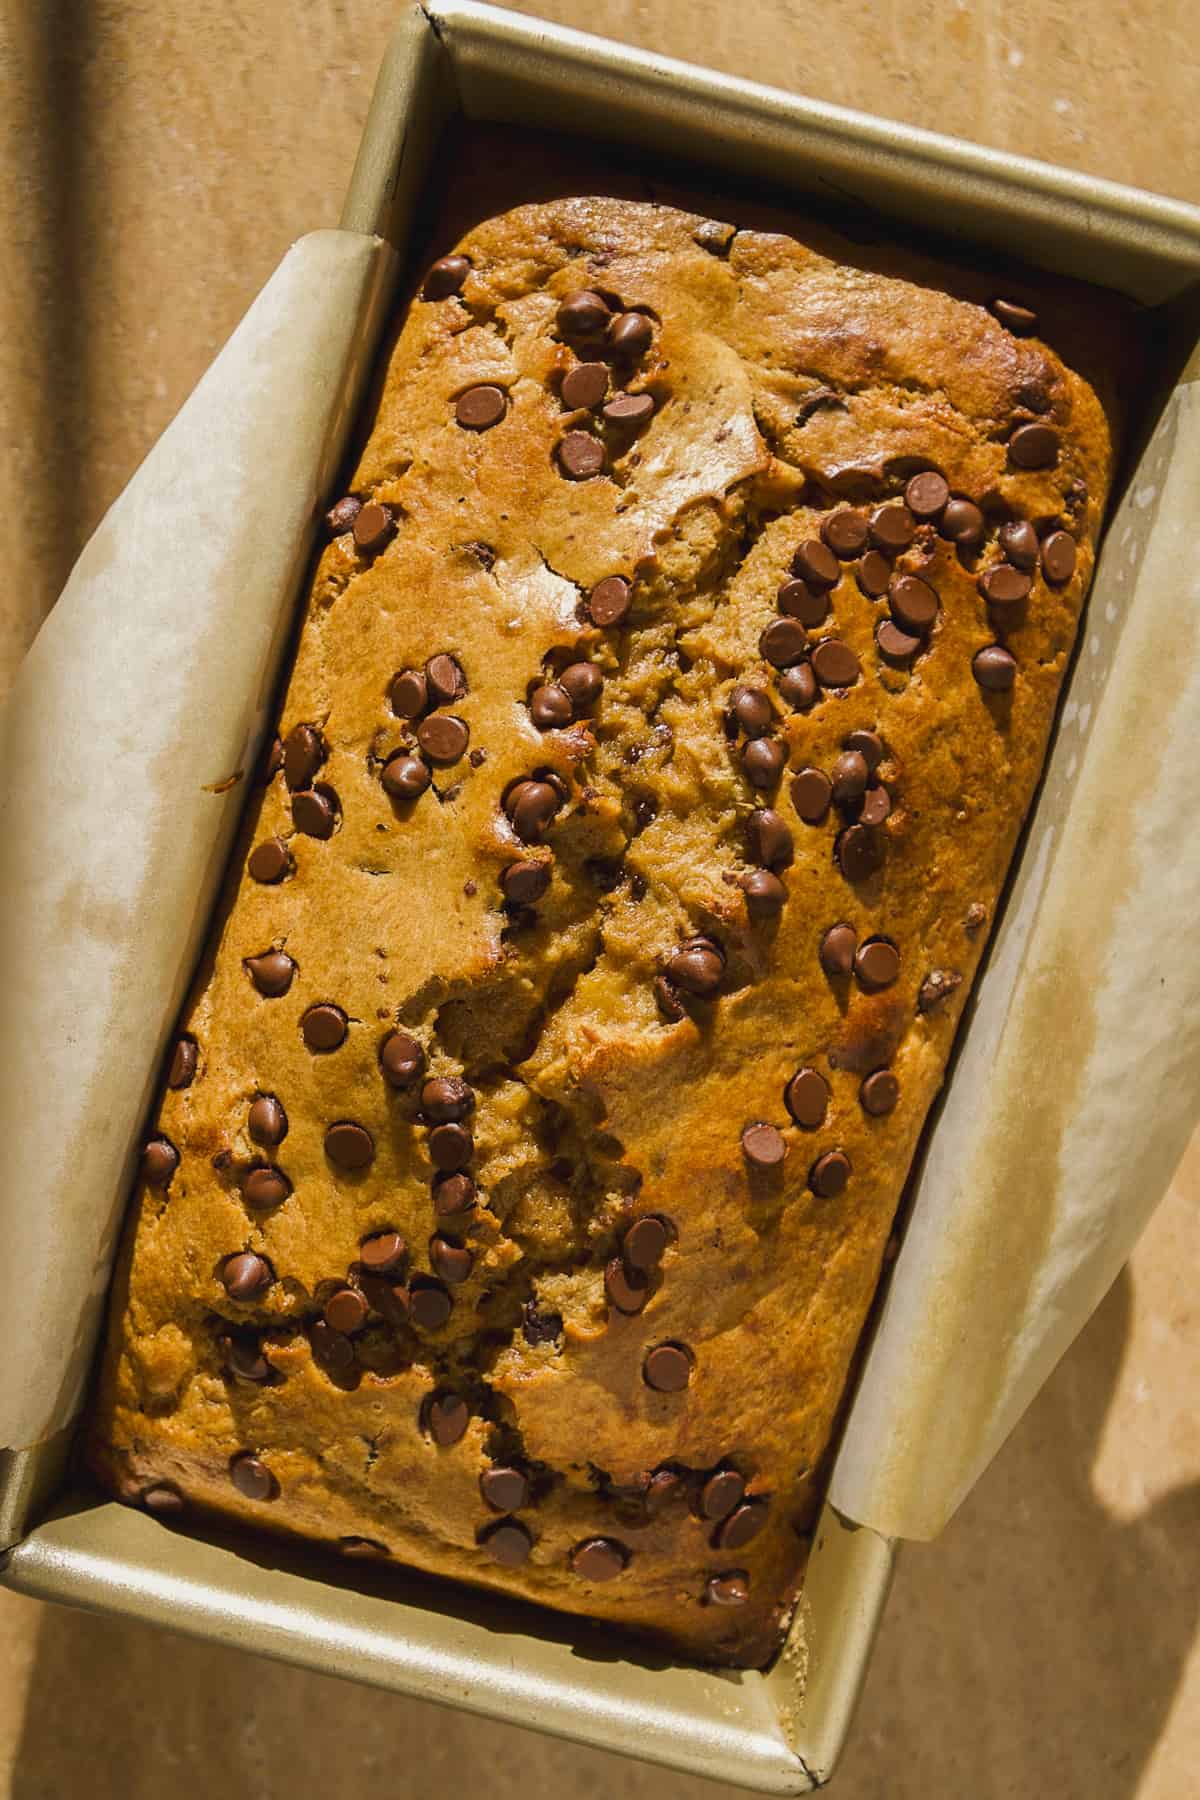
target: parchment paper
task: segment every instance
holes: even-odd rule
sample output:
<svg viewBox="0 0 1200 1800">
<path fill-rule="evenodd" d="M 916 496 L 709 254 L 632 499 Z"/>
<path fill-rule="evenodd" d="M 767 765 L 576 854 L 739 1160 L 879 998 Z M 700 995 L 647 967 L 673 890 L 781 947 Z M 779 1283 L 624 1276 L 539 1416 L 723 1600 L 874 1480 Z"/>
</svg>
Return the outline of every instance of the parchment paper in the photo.
<svg viewBox="0 0 1200 1800">
<path fill-rule="evenodd" d="M 395 254 L 378 239 L 332 230 L 304 238 L 290 251 L 230 341 L 95 533 L 22 667 L 0 722 L 4 775 L 0 803 L 0 1042 L 4 1047 L 0 1126 L 4 1158 L 0 1204 L 0 1447 L 28 1449 L 70 1421 L 82 1397 L 137 1139 L 170 1029 L 203 934 L 261 741 L 299 577 L 354 404 L 362 354 Z"/>
<path fill-rule="evenodd" d="M 836 1464 L 830 1497 L 839 1512 L 888 1536 L 935 1537 L 968 1492 L 1111 1283 L 1171 1177 L 1200 1113 L 1200 852 L 1190 774 L 1200 742 L 1200 567 L 1193 548 L 1200 477 L 1200 380 L 1176 389 L 1109 532 L 1088 604 L 1080 650 L 1039 806 L 920 1181 L 902 1250 Z"/>
</svg>

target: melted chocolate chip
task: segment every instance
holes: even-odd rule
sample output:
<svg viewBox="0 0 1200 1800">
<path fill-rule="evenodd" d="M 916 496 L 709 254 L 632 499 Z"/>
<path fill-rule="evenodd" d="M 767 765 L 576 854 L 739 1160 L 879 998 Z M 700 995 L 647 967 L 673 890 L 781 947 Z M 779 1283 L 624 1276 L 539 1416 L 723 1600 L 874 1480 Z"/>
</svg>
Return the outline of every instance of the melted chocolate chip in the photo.
<svg viewBox="0 0 1200 1800">
<path fill-rule="evenodd" d="M 455 415 L 458 425 L 469 430 L 479 432 L 492 428 L 502 420 L 505 414 L 507 403 L 504 391 L 493 384 L 481 384 L 468 389 L 459 396 L 455 403 Z"/>
<path fill-rule="evenodd" d="M 806 1130 L 815 1130 L 824 1123 L 830 1099 L 830 1090 L 827 1082 L 815 1069 L 807 1067 L 799 1070 L 789 1081 L 784 1091 L 784 1102 L 790 1116 L 797 1125 Z"/>
<path fill-rule="evenodd" d="M 226 1258 L 221 1269 L 221 1281 L 230 1298 L 239 1301 L 250 1301 L 259 1298 L 270 1286 L 273 1280 L 273 1273 L 270 1265 L 263 1257 L 247 1251 L 234 1254 Z"/>
<path fill-rule="evenodd" d="M 357 1122 L 342 1120 L 330 1125 L 324 1134 L 324 1149 L 329 1160 L 341 1169 L 355 1171 L 365 1168 L 373 1161 L 375 1153 L 374 1141 L 369 1131 Z"/>
<path fill-rule="evenodd" d="M 407 751 L 401 751 L 389 758 L 382 771 L 381 782 L 384 789 L 394 800 L 403 801 L 417 799 L 430 786 L 431 774 L 426 762 Z"/>
<path fill-rule="evenodd" d="M 426 274 L 422 289 L 422 297 L 428 301 L 434 301 L 455 295 L 460 292 L 471 266 L 468 257 L 455 253 L 446 256 L 433 263 Z"/>
<path fill-rule="evenodd" d="M 328 1003 L 320 1003 L 307 1009 L 301 1019 L 301 1032 L 307 1048 L 314 1053 L 328 1053 L 340 1047 L 345 1041 L 348 1031 L 348 1018 L 339 1006 Z"/>
<path fill-rule="evenodd" d="M 395 1031 L 388 1034 L 380 1046 L 379 1057 L 381 1071 L 390 1086 L 402 1090 L 411 1088 L 422 1075 L 425 1064 L 425 1054 L 420 1044 L 406 1033 Z"/>
</svg>

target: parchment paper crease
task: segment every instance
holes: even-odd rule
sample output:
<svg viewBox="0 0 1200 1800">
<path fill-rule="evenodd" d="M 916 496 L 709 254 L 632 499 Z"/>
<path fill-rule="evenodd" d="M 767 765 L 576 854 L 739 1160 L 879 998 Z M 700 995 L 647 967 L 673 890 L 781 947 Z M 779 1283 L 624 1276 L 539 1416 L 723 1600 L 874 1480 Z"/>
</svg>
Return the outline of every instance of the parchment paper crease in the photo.
<svg viewBox="0 0 1200 1800">
<path fill-rule="evenodd" d="M 357 362 L 395 254 L 377 239 L 333 230 L 305 237 L 288 254 L 221 354 L 96 531 L 24 663 L 0 721 L 4 776 L 0 801 L 0 1042 L 4 1047 L 0 1134 L 5 1152 L 0 1205 L 0 1447 L 28 1448 L 67 1423 L 81 1400 L 140 1125 L 195 957 L 258 752 L 300 573 L 355 398 Z"/>
</svg>

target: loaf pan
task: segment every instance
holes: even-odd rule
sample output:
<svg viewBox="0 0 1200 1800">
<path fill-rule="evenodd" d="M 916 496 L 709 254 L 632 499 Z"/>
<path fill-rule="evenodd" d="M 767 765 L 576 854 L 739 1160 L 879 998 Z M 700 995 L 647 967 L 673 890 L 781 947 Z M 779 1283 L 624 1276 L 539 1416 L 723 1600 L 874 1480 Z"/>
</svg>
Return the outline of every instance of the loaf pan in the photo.
<svg viewBox="0 0 1200 1800">
<path fill-rule="evenodd" d="M 214 1530 L 199 1537 L 93 1495 L 69 1477 L 69 1425 L 33 1447 L 0 1451 L 0 1544 L 9 1544 L 2 1581 L 25 1594 L 128 1616 L 769 1794 L 798 1794 L 827 1782 L 839 1757 L 884 1604 L 897 1546 L 890 1537 L 824 1509 L 816 1530 L 801 1604 L 784 1650 L 766 1673 L 666 1666 L 611 1633 L 402 1571 L 355 1572 L 300 1549 Z M 1110 286 L 1150 308 L 1178 380 L 1197 336 L 1200 229 L 1186 207 L 752 85 L 462 0 L 403 11 L 384 59 L 342 218 L 342 229 L 395 247 L 363 316 L 355 377 L 334 409 L 329 464 L 347 441 L 353 397 L 378 335 L 438 140 L 456 116 L 605 139 L 638 156 L 669 159 L 722 182 L 762 179 L 803 201 L 870 209 L 900 227 L 929 225 L 969 246 Z M 1148 405 L 1143 435 L 1170 394 L 1169 380 Z M 92 1324 L 80 1325 L 80 1355 L 88 1354 Z M 97 1200 L 98 1219 L 113 1205 L 107 1194 Z"/>
</svg>

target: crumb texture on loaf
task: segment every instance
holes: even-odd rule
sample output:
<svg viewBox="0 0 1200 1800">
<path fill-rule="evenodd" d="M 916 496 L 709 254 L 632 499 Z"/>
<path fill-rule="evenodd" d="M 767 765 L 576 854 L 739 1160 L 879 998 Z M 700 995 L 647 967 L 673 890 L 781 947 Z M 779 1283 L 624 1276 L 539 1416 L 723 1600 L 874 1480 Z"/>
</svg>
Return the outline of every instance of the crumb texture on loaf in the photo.
<svg viewBox="0 0 1200 1800">
<path fill-rule="evenodd" d="M 391 344 L 370 435 L 315 571 L 273 755 L 257 788 L 151 1128 L 127 1235 L 88 1453 L 118 1494 L 161 1513 L 204 1508 L 614 1622 L 702 1660 L 757 1666 L 776 1650 L 796 1596 L 833 1425 L 917 1137 L 937 1088 L 1040 763 L 1090 571 L 1110 473 L 1110 430 L 1097 395 L 1043 343 L 1028 300 L 971 299 L 829 258 L 795 239 L 631 201 L 579 198 L 524 207 L 481 225 L 429 272 Z"/>
</svg>

